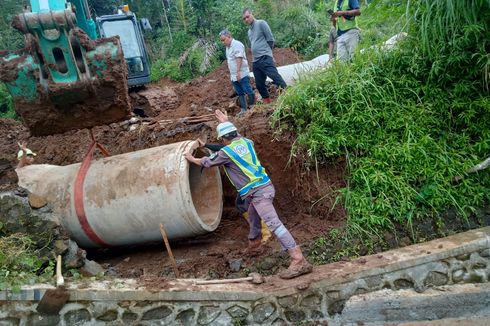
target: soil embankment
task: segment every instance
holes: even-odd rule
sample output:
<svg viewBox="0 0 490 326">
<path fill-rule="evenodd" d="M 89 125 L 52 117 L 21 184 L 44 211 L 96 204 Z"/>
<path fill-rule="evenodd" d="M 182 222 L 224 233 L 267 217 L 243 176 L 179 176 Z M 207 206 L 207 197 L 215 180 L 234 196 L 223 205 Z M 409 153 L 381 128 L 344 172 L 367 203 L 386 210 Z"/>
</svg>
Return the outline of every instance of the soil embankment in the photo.
<svg viewBox="0 0 490 326">
<path fill-rule="evenodd" d="M 217 70 L 207 75 L 183 84 L 179 84 L 164 80 L 157 85 L 149 86 L 144 92 L 132 95 L 133 106 L 141 116 L 126 121 L 95 127 L 93 131 L 96 139 L 114 155 L 200 137 L 212 143 L 215 139 L 216 120 L 204 115 L 209 115 L 216 109 L 226 110 L 232 118 L 239 110 L 235 103 L 226 65 L 224 62 Z M 339 205 L 332 209 L 336 194 L 335 190 L 344 186 L 344 167 L 343 163 L 308 171 L 301 157 L 289 157 L 294 137 L 289 134 L 275 135 L 268 121 L 274 109 L 274 105 L 257 107 L 240 119 L 232 119 L 243 135 L 254 140 L 261 161 L 267 170 L 276 188 L 275 205 L 282 219 L 301 245 L 305 244 L 326 233 L 330 228 L 344 225 L 345 213 Z M 233 273 L 242 274 L 254 269 L 266 274 L 273 274 L 281 268 L 283 261 L 281 257 L 279 244 L 274 239 L 269 242 L 263 255 L 256 257 L 246 257 L 241 253 L 247 244 L 248 225 L 234 208 L 236 192 L 223 175 L 225 203 L 222 221 L 216 232 L 198 238 L 181 241 L 171 244 L 182 277 L 226 277 Z M 30 148 L 37 153 L 36 163 L 66 165 L 82 161 L 90 141 L 87 129 L 40 137 L 30 137 L 28 130 L 19 123 L 11 120 L 0 120 L 0 190 L 15 189 L 17 180 L 13 170 L 18 141 L 27 141 Z M 124 277 L 140 277 L 148 281 L 173 275 L 170 261 L 162 243 L 142 247 L 90 251 L 88 257 L 101 263 L 108 271 L 108 275 Z M 298 56 L 288 49 L 276 49 L 275 58 L 279 65 L 298 62 Z"/>
</svg>

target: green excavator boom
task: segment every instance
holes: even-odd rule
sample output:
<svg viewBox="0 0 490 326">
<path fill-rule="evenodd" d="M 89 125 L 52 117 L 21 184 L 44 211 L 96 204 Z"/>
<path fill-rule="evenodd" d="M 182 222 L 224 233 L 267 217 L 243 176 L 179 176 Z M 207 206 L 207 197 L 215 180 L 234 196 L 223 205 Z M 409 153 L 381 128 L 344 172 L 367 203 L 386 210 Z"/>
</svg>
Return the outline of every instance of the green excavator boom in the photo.
<svg viewBox="0 0 490 326">
<path fill-rule="evenodd" d="M 12 26 L 25 35 L 26 42 L 25 48 L 19 51 L 0 51 L 0 80 L 5 83 L 14 100 L 15 109 L 33 135 L 46 135 L 111 123 L 123 119 L 129 115 L 130 110 L 127 81 L 127 67 L 118 37 L 98 39 L 95 23 L 90 17 L 86 0 L 73 0 L 69 2 L 62 0 L 31 0 L 31 12 L 25 12 L 14 17 Z"/>
</svg>

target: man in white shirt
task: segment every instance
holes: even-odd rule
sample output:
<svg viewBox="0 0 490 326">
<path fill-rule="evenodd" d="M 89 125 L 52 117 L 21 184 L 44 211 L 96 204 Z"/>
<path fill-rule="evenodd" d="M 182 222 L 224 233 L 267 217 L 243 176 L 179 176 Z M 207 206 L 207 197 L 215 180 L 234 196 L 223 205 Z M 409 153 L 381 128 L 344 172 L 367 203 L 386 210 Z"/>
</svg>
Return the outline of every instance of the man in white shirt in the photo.
<svg viewBox="0 0 490 326">
<path fill-rule="evenodd" d="M 219 35 L 221 42 L 226 46 L 226 57 L 232 83 L 235 90 L 239 98 L 241 110 L 240 114 L 245 113 L 248 107 L 255 104 L 255 97 L 254 92 L 250 83 L 249 68 L 244 45 L 239 41 L 234 39 L 228 30 L 222 30 Z"/>
</svg>

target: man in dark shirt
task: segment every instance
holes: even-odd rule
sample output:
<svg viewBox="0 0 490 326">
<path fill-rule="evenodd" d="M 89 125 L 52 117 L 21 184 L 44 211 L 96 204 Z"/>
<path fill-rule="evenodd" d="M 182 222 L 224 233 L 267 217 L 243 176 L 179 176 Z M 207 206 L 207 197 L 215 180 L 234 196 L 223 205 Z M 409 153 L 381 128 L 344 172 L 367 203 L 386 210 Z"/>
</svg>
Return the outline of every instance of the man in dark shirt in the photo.
<svg viewBox="0 0 490 326">
<path fill-rule="evenodd" d="M 264 103 L 270 103 L 271 101 L 265 82 L 267 77 L 271 78 L 274 84 L 283 89 L 287 87 L 286 83 L 276 68 L 272 50 L 274 47 L 274 38 L 270 28 L 266 21 L 262 20 L 257 20 L 253 15 L 251 9 L 248 8 L 243 11 L 242 16 L 244 21 L 249 27 L 248 36 L 250 41 L 253 60 L 253 71 L 258 91 L 263 99 Z"/>
</svg>

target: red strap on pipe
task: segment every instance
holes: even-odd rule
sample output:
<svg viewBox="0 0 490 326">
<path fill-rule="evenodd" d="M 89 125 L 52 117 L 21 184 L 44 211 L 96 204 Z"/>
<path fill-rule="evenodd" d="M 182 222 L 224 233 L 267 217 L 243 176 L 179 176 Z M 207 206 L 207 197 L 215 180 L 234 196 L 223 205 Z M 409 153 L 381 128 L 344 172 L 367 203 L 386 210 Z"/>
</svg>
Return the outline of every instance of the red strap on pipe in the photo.
<svg viewBox="0 0 490 326">
<path fill-rule="evenodd" d="M 109 154 L 107 150 L 100 144 L 96 141 L 94 137 L 91 129 L 89 130 L 90 136 L 92 141 L 84 158 L 82 162 L 79 170 L 76 177 L 74 187 L 74 201 L 75 211 L 82 229 L 89 238 L 95 243 L 101 246 L 108 247 L 110 245 L 100 238 L 93 229 L 89 223 L 85 212 L 83 199 L 84 181 L 89 168 L 91 164 L 93 154 L 95 149 L 98 148 L 106 158 Z"/>
</svg>

